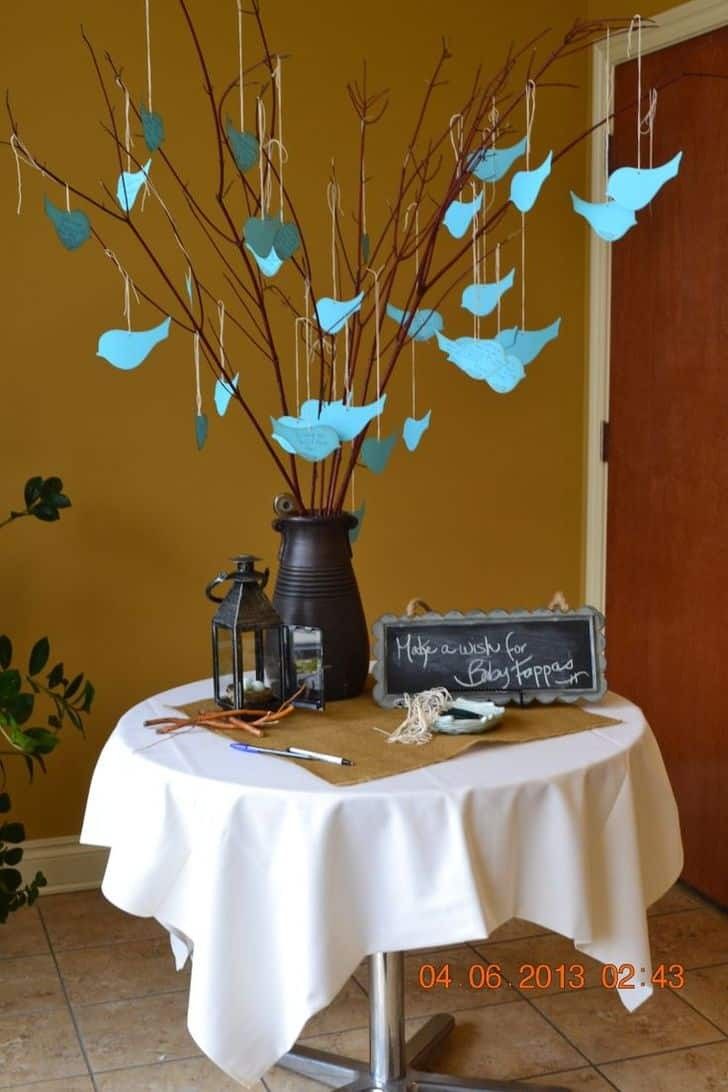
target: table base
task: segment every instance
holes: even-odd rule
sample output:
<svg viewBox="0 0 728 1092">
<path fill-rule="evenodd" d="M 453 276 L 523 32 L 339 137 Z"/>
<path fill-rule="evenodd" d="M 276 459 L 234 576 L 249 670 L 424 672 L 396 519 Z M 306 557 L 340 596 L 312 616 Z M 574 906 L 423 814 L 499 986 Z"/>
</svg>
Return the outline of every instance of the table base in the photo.
<svg viewBox="0 0 728 1092">
<path fill-rule="evenodd" d="M 425 1063 L 454 1027 L 454 1018 L 446 1013 L 434 1016 L 407 1042 L 404 1032 L 404 958 L 401 952 L 375 953 L 369 957 L 370 1057 L 368 1062 L 324 1052 L 298 1044 L 278 1062 L 280 1066 L 343 1092 L 455 1092 L 463 1088 L 475 1092 L 567 1092 L 562 1086 L 526 1084 L 477 1078 L 466 1078 L 420 1071 L 417 1067 Z"/>
</svg>

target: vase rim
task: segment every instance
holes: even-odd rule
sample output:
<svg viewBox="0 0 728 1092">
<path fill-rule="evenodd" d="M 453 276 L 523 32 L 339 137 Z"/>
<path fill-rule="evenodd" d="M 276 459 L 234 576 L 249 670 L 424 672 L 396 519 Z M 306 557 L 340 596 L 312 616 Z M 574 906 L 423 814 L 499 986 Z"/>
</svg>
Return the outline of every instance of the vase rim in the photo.
<svg viewBox="0 0 728 1092">
<path fill-rule="evenodd" d="M 277 517 L 273 522 L 273 528 L 277 530 L 286 525 L 328 525 L 340 523 L 351 529 L 358 524 L 358 518 L 347 510 L 332 514 L 295 514 Z"/>
</svg>

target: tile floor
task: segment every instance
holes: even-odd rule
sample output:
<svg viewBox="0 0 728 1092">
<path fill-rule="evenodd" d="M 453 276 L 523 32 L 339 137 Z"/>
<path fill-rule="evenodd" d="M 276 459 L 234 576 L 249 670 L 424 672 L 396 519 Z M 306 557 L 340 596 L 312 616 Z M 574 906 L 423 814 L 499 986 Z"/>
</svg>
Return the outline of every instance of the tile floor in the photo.
<svg viewBox="0 0 728 1092">
<path fill-rule="evenodd" d="M 678 885 L 649 911 L 654 962 L 680 963 L 686 968 L 684 989 L 659 991 L 633 1015 L 628 1014 L 615 994 L 601 987 L 599 965 L 575 952 L 570 942 L 527 922 L 511 921 L 487 941 L 407 957 L 408 1024 L 414 1031 L 431 1012 L 447 1010 L 458 1014 L 456 1028 L 434 1063 L 438 1069 L 457 1073 L 537 1081 L 545 1079 L 582 1092 L 616 1089 L 626 1092 L 710 1092 L 728 1089 L 728 917 L 705 903 Z M 131 918 L 109 905 L 97 891 L 44 897 L 36 910 L 18 913 L 9 926 L 0 926 L 0 1088 L 24 1092 L 221 1092 L 239 1088 L 200 1054 L 185 1027 L 187 972 L 175 973 L 165 933 L 153 920 Z M 367 1057 L 367 966 L 362 965 L 333 1004 L 310 1021 L 303 1034 L 312 1046 Z M 473 965 L 498 962 L 506 981 L 496 992 L 458 987 L 423 990 L 416 980 L 421 963 L 449 964 L 454 982 L 462 982 Z M 535 991 L 516 988 L 522 963 L 558 964 L 576 961 L 585 965 L 585 989 L 562 991 L 553 983 Z M 323 1086 L 273 1068 L 254 1092 L 315 1092 Z"/>
</svg>

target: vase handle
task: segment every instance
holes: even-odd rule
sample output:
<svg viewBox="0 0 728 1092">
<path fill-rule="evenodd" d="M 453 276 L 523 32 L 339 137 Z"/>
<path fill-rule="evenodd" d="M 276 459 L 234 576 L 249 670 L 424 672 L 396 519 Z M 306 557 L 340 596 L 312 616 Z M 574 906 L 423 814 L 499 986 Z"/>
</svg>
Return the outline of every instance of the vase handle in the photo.
<svg viewBox="0 0 728 1092">
<path fill-rule="evenodd" d="M 230 575 L 221 570 L 213 580 L 208 583 L 205 589 L 205 593 L 208 599 L 217 603 L 222 603 L 225 598 L 213 594 L 213 589 L 228 580 Z"/>
</svg>

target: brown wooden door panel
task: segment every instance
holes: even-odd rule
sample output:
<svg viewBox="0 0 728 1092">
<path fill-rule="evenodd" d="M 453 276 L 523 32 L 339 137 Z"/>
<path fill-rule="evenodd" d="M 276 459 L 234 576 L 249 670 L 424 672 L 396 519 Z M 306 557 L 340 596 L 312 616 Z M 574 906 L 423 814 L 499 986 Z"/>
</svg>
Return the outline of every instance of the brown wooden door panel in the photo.
<svg viewBox="0 0 728 1092">
<path fill-rule="evenodd" d="M 728 81 L 688 77 L 659 94 L 654 142 L 655 165 L 685 150 L 680 174 L 638 215 L 638 225 L 613 246 L 607 577 L 608 674 L 611 687 L 641 704 L 660 743 L 680 809 L 686 859 L 684 878 L 709 896 L 728 906 Z M 643 58 L 643 86 L 659 85 L 682 71 L 728 73 L 728 27 Z M 636 164 L 634 111 L 617 118 L 613 142 L 613 167 Z M 617 110 L 636 96 L 636 63 L 630 61 L 616 69 L 615 102 Z M 648 166 L 648 142 L 643 141 L 642 166 Z"/>
</svg>

